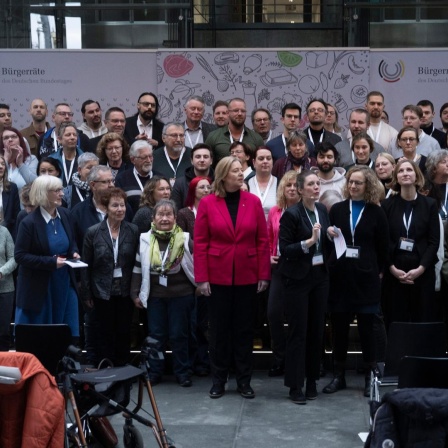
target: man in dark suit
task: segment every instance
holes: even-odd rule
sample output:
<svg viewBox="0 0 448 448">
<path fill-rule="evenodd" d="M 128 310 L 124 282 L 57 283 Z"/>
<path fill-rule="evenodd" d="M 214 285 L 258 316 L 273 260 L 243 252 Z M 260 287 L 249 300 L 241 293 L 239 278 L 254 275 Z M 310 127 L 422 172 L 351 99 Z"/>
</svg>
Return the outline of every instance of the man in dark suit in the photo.
<svg viewBox="0 0 448 448">
<path fill-rule="evenodd" d="M 210 132 L 218 128 L 216 125 L 207 123 L 201 120 L 203 119 L 205 108 L 205 103 L 201 96 L 194 95 L 189 98 L 185 104 L 184 109 L 186 115 L 186 119 L 184 124 L 185 134 L 185 145 L 188 147 L 193 148 L 196 144 L 205 142 Z"/>
<path fill-rule="evenodd" d="M 441 148 L 444 149 L 447 147 L 447 137 L 446 133 L 441 131 L 434 126 L 433 121 L 435 114 L 434 110 L 434 106 L 432 102 L 428 100 L 421 100 L 416 104 L 422 109 L 423 115 L 421 121 L 420 128 L 428 135 L 432 137 L 437 140 Z"/>
<path fill-rule="evenodd" d="M 342 139 L 337 135 L 324 129 L 324 125 L 327 109 L 327 103 L 322 99 L 312 99 L 306 107 L 306 110 L 309 122 L 309 127 L 303 130 L 312 145 L 312 149 L 310 152 L 310 157 L 315 157 L 314 148 L 315 145 L 320 142 L 329 142 L 335 145 Z"/>
<path fill-rule="evenodd" d="M 112 107 L 107 110 L 105 114 L 105 118 L 104 122 L 108 133 L 113 132 L 118 134 L 122 136 L 126 139 L 124 135 L 126 120 L 124 111 L 118 107 Z M 98 144 L 104 135 L 100 135 L 100 136 L 90 139 L 91 148 L 95 153 Z"/>
<path fill-rule="evenodd" d="M 130 145 L 137 140 L 146 140 L 153 148 L 157 148 L 162 145 L 162 140 L 163 122 L 159 121 L 156 117 L 158 113 L 159 105 L 158 100 L 155 94 L 151 92 L 144 92 L 139 96 L 137 104 L 138 113 L 126 119 L 126 125 L 124 133 L 124 136 Z"/>
</svg>

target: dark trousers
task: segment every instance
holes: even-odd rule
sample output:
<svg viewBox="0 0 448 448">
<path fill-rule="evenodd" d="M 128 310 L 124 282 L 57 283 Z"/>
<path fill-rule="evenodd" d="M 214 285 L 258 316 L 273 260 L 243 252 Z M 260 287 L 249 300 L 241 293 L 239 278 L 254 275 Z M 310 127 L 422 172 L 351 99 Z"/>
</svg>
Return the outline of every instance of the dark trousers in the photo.
<svg viewBox="0 0 448 448">
<path fill-rule="evenodd" d="M 350 324 L 354 313 L 346 312 L 335 312 L 331 314 L 331 319 L 333 334 L 333 355 L 334 363 L 340 366 L 345 365 L 347 355 L 349 340 L 349 334 Z M 376 362 L 376 333 L 374 328 L 377 315 L 373 313 L 356 313 L 357 318 L 358 330 L 363 356 L 363 360 L 366 365 L 371 365 Z"/>
<path fill-rule="evenodd" d="M 102 359 L 98 359 L 99 355 L 98 350 L 98 344 L 100 339 L 99 330 L 100 325 L 98 320 L 96 307 L 85 311 L 84 316 L 84 347 L 86 351 L 86 359 L 89 364 L 97 365 L 100 360 Z"/>
<path fill-rule="evenodd" d="M 227 382 L 229 370 L 233 359 L 237 384 L 241 385 L 250 383 L 252 372 L 253 313 L 253 302 L 256 297 L 257 285 L 231 286 L 213 285 L 211 287 L 211 295 L 209 299 L 209 327 L 210 359 L 213 384 L 223 384 Z"/>
<path fill-rule="evenodd" d="M 173 369 L 174 373 L 178 379 L 183 379 L 188 376 L 188 371 L 190 366 L 189 353 L 189 340 L 191 325 L 191 315 L 194 309 L 195 300 L 193 294 L 186 296 L 167 298 L 150 297 L 148 301 L 148 320 L 149 336 L 156 341 L 155 348 L 160 352 L 165 352 L 168 340 L 172 349 Z M 149 362 L 152 376 L 162 376 L 164 372 L 164 359 L 157 359 L 150 357 Z"/>
<path fill-rule="evenodd" d="M 99 323 L 98 332 L 99 337 L 98 352 L 100 362 L 102 358 L 109 358 L 115 366 L 120 366 L 124 365 L 129 361 L 130 351 L 130 329 L 134 305 L 129 297 L 111 296 L 109 300 L 95 298 L 96 315 Z"/>
<path fill-rule="evenodd" d="M 285 325 L 285 301 L 283 287 L 282 276 L 275 265 L 272 270 L 272 275 L 269 293 L 267 313 L 271 336 L 271 347 L 274 359 L 274 364 L 278 366 L 283 367 L 285 363 L 286 337 Z"/>
<path fill-rule="evenodd" d="M 10 347 L 10 324 L 13 319 L 12 315 L 14 300 L 14 292 L 6 292 L 0 294 L 0 351 L 9 351 Z"/>
<path fill-rule="evenodd" d="M 190 336 L 190 367 L 193 372 L 202 371 L 202 372 L 210 370 L 210 365 L 208 351 L 208 297 L 200 296 L 196 298 L 195 307 L 192 314 Z"/>
<path fill-rule="evenodd" d="M 285 301 L 285 309 L 288 325 L 285 366 L 285 376 L 284 385 L 290 388 L 303 388 L 305 376 L 309 381 L 315 381 L 319 379 L 321 352 L 322 348 L 325 320 L 325 312 L 329 289 L 329 277 L 323 266 L 314 266 L 306 278 L 299 280 L 283 277 Z"/>
</svg>

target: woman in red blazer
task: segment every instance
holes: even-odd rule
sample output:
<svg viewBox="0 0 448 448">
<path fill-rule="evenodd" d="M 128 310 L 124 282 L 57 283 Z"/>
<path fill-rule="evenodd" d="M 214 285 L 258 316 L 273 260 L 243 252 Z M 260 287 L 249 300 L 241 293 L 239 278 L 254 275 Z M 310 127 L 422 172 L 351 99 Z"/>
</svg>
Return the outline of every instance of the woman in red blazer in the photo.
<svg viewBox="0 0 448 448">
<path fill-rule="evenodd" d="M 252 369 L 251 363 L 253 332 L 253 316 L 252 307 L 257 293 L 266 290 L 270 276 L 270 258 L 266 222 L 260 200 L 254 195 L 240 190 L 243 183 L 243 173 L 241 163 L 235 157 L 225 157 L 218 164 L 215 172 L 214 193 L 202 199 L 199 205 L 195 224 L 194 239 L 194 261 L 195 279 L 202 294 L 209 297 L 210 355 L 213 384 L 209 394 L 211 398 L 220 398 L 224 393 L 230 367 L 234 361 L 238 392 L 245 398 L 252 398 L 256 395 L 250 385 Z"/>
</svg>

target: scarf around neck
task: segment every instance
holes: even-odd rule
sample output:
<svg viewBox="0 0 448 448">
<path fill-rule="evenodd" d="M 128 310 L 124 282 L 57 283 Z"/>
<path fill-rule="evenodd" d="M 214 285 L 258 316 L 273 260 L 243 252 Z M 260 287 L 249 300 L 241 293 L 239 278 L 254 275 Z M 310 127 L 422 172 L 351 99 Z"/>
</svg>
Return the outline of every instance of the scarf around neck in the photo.
<svg viewBox="0 0 448 448">
<path fill-rule="evenodd" d="M 156 230 L 154 222 L 151 225 L 150 245 L 149 254 L 151 271 L 161 274 L 165 274 L 169 271 L 177 266 L 181 262 L 184 252 L 184 245 L 185 237 L 181 228 L 176 223 L 171 231 L 166 231 Z M 162 257 L 158 240 L 168 241 L 168 245 L 166 249 L 168 253 L 165 259 L 164 265 L 162 267 Z"/>
</svg>

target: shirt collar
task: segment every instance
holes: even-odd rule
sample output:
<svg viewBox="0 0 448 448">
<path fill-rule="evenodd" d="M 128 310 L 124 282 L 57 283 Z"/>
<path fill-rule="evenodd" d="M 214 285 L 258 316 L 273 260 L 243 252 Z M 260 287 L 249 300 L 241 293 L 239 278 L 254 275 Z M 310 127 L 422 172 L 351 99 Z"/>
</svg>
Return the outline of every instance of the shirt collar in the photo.
<svg viewBox="0 0 448 448">
<path fill-rule="evenodd" d="M 40 209 L 42 216 L 47 224 L 48 224 L 51 219 L 55 219 L 41 206 L 40 205 Z M 58 211 L 56 208 L 56 217 L 59 218 L 60 218 L 60 216 Z"/>
</svg>

